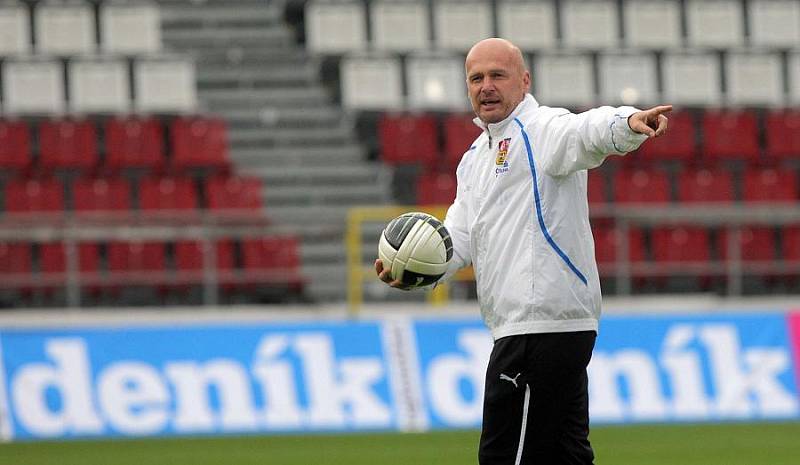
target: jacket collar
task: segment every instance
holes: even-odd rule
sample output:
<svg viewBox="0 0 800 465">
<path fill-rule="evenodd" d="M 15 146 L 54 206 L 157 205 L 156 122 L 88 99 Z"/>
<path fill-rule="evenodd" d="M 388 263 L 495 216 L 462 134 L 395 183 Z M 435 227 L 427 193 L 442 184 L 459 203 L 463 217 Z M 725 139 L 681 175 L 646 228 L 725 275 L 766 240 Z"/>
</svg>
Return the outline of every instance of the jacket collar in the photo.
<svg viewBox="0 0 800 465">
<path fill-rule="evenodd" d="M 524 109 L 532 109 L 536 108 L 540 105 L 533 96 L 528 92 L 523 99 L 511 113 L 503 120 L 499 122 L 487 124 L 485 123 L 477 117 L 473 119 L 473 122 L 484 131 L 488 132 L 490 138 L 502 133 L 505 129 L 509 122 L 513 121 Z"/>
</svg>

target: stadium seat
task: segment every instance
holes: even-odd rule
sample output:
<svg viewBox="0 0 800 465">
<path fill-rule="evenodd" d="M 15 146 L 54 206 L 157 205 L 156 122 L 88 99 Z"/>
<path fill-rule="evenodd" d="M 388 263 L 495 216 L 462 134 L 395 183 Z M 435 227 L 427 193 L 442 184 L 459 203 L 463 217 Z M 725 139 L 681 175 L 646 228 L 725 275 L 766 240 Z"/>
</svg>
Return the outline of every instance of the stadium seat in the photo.
<svg viewBox="0 0 800 465">
<path fill-rule="evenodd" d="M 404 107 L 402 66 L 399 57 L 393 56 L 382 56 L 366 55 L 364 56 L 346 56 L 340 62 L 340 81 L 342 104 L 345 108 L 364 110 L 396 110 Z"/>
<path fill-rule="evenodd" d="M 593 227 L 593 234 L 595 245 L 595 254 L 598 264 L 601 268 L 605 265 L 613 265 L 618 258 L 618 251 L 620 247 L 622 238 L 616 228 L 612 227 Z M 629 262 L 640 262 L 645 260 L 645 256 L 644 235 L 641 229 L 631 228 L 628 232 L 628 254 L 627 258 Z"/>
<path fill-rule="evenodd" d="M 131 106 L 129 74 L 127 61 L 120 59 L 85 57 L 83 58 L 72 58 L 67 65 L 69 90 L 70 99 L 69 104 L 70 111 L 77 114 L 90 114 L 94 113 L 107 114 L 124 113 L 130 111 Z"/>
<path fill-rule="evenodd" d="M 305 280 L 300 273 L 300 255 L 298 238 L 292 236 L 284 236 L 280 237 L 266 237 L 254 239 L 243 239 L 242 244 L 242 263 L 245 276 L 251 271 L 256 275 L 251 279 L 245 277 L 247 286 L 254 286 L 264 285 L 270 288 L 277 287 L 281 295 L 277 297 L 282 300 L 286 298 L 284 294 L 284 288 L 293 293 L 299 294 L 302 290 Z"/>
<path fill-rule="evenodd" d="M 62 119 L 60 120 L 46 120 L 39 124 L 40 157 L 39 164 L 44 170 L 55 170 L 59 169 L 88 171 L 97 165 L 98 157 L 97 136 L 95 127 L 93 122 L 87 119 Z"/>
<path fill-rule="evenodd" d="M 134 241 L 130 242 L 112 242 L 107 245 L 107 253 L 108 271 L 113 272 L 127 271 L 152 272 L 166 271 L 166 263 L 165 244 L 158 242 L 141 242 Z"/>
<path fill-rule="evenodd" d="M 609 0 L 600 0 L 589 2 L 578 0 L 565 0 L 560 2 L 561 8 L 562 38 L 563 45 L 568 48 L 593 49 L 609 50 L 618 48 L 619 44 L 618 32 L 619 26 L 617 2 Z"/>
<path fill-rule="evenodd" d="M 29 11 L 26 5 L 21 2 L 6 2 L 0 6 L 0 56 L 16 56 L 29 54 L 31 50 L 31 39 Z"/>
<path fill-rule="evenodd" d="M 417 1 L 409 1 L 399 2 L 383 0 L 370 2 L 370 17 L 372 44 L 375 49 L 396 52 L 408 52 L 418 50 L 426 50 L 431 48 L 431 41 L 429 37 L 430 19 L 427 2 Z"/>
<path fill-rule="evenodd" d="M 614 193 L 615 200 L 620 203 L 669 203 L 671 199 L 671 194 L 670 181 L 666 172 L 656 169 L 645 170 L 643 169 L 624 169 L 616 172 L 613 179 Z"/>
<path fill-rule="evenodd" d="M 31 247 L 28 243 L 14 242 L 0 242 L 0 274 L 4 275 L 13 274 L 22 274 L 31 273 L 33 260 L 32 259 Z"/>
<path fill-rule="evenodd" d="M 684 4 L 687 30 L 687 42 L 689 46 L 703 48 L 729 48 L 744 45 L 744 15 L 742 2 L 738 0 L 689 0 Z"/>
<path fill-rule="evenodd" d="M 197 272 L 203 270 L 203 245 L 201 241 L 180 241 L 175 243 L 175 265 L 177 270 L 181 272 Z M 235 269 L 235 262 L 234 245 L 232 241 L 227 239 L 219 240 L 214 243 L 216 249 L 215 260 L 216 269 L 219 271 L 231 271 Z"/>
<path fill-rule="evenodd" d="M 707 231 L 699 227 L 685 226 L 678 226 L 674 227 L 667 227 L 655 228 L 652 233 L 653 258 L 658 262 L 707 262 L 711 257 L 710 239 Z"/>
<path fill-rule="evenodd" d="M 120 178 L 106 177 L 101 178 L 83 178 L 75 181 L 72 186 L 73 198 L 73 207 L 76 212 L 97 212 L 120 211 L 126 211 L 131 210 L 130 189 L 126 181 Z"/>
<path fill-rule="evenodd" d="M 474 115 L 470 113 L 456 113 L 445 116 L 443 120 L 444 138 L 444 157 L 448 167 L 453 167 L 457 166 L 465 152 L 469 150 L 472 144 L 482 131 L 473 121 Z"/>
<path fill-rule="evenodd" d="M 768 168 L 764 169 L 754 169 L 748 170 L 744 173 L 743 186 L 743 201 L 748 202 L 795 203 L 798 201 L 798 184 L 797 177 L 793 171 L 786 169 L 777 169 Z"/>
<path fill-rule="evenodd" d="M 32 115 L 36 116 L 62 114 L 66 107 L 63 65 L 60 61 L 42 57 L 24 57 L 4 60 L 2 68 L 2 81 L 3 111 L 8 114 Z"/>
<path fill-rule="evenodd" d="M 589 170 L 588 174 L 587 189 L 588 200 L 589 204 L 604 204 L 609 202 L 609 198 L 607 192 L 607 183 L 605 175 L 601 170 Z"/>
<path fill-rule="evenodd" d="M 383 114 L 378 121 L 378 129 L 381 157 L 384 162 L 390 165 L 397 165 L 423 163 L 429 165 L 435 162 L 439 153 L 438 127 L 436 118 L 430 115 L 392 114 Z"/>
<path fill-rule="evenodd" d="M 734 105 L 767 106 L 777 106 L 785 103 L 782 59 L 779 53 L 755 52 L 729 52 L 725 61 L 725 71 L 727 86 L 726 98 L 729 104 Z M 752 84 L 758 81 L 758 85 Z"/>
<path fill-rule="evenodd" d="M 488 2 L 472 0 L 455 1 L 451 0 L 433 0 L 433 14 L 435 47 L 442 50 L 465 52 L 471 48 L 475 43 L 485 38 L 494 36 L 492 4 Z"/>
<path fill-rule="evenodd" d="M 206 197 L 208 204 L 208 208 L 212 210 L 247 210 L 246 214 L 249 216 L 259 213 L 263 208 L 262 193 L 262 184 L 260 179 L 249 177 L 225 176 L 215 176 L 207 180 L 205 184 Z"/>
<path fill-rule="evenodd" d="M 789 74 L 788 72 L 789 94 L 789 101 L 796 106 L 800 105 L 800 51 L 788 54 L 788 66 Z"/>
<path fill-rule="evenodd" d="M 14 179 L 5 184 L 4 193 L 5 211 L 14 213 L 37 212 L 48 212 L 61 213 L 65 210 L 64 193 L 64 186 L 59 180 L 52 178 L 43 178 L 39 179 Z"/>
<path fill-rule="evenodd" d="M 464 65 L 461 56 L 430 54 L 424 55 L 411 55 L 406 58 L 405 68 L 408 93 L 407 100 L 408 107 L 413 110 L 465 110 L 468 103 L 464 90 Z"/>
<path fill-rule="evenodd" d="M 760 150 L 758 132 L 758 122 L 755 112 L 744 110 L 709 110 L 704 113 L 702 123 L 702 156 L 711 159 L 742 159 L 750 161 L 758 161 Z"/>
<path fill-rule="evenodd" d="M 789 48 L 795 47 L 800 41 L 800 3 L 793 1 L 755 0 L 748 0 L 748 13 L 747 17 L 749 28 L 749 38 L 752 45 L 762 47 Z"/>
<path fill-rule="evenodd" d="M 680 202 L 696 203 L 717 202 L 734 202 L 736 199 L 734 179 L 730 172 L 722 169 L 686 169 L 679 173 L 677 181 L 677 195 Z"/>
<path fill-rule="evenodd" d="M 697 152 L 696 125 L 694 116 L 689 111 L 677 111 L 669 115 L 669 130 L 665 136 L 649 140 L 640 147 L 635 154 L 631 157 L 633 161 L 647 161 L 676 160 L 684 162 L 692 161 L 695 157 Z"/>
<path fill-rule="evenodd" d="M 455 174 L 449 172 L 427 172 L 418 177 L 416 186 L 417 204 L 422 205 L 448 205 L 452 204 L 456 196 L 456 183 Z"/>
<path fill-rule="evenodd" d="M 777 257 L 777 245 L 773 229 L 767 227 L 751 226 L 748 225 L 741 228 L 740 232 L 739 251 L 740 260 L 748 262 L 763 262 L 774 261 Z M 721 260 L 729 260 L 729 247 L 728 243 L 729 237 L 732 233 L 732 229 L 727 229 L 720 232 L 718 239 L 718 249 Z"/>
<path fill-rule="evenodd" d="M 600 87 L 600 98 L 604 103 L 616 105 L 620 104 L 646 107 L 656 103 L 660 100 L 657 84 L 657 72 L 655 56 L 650 53 L 629 53 L 610 52 L 599 55 L 598 64 Z"/>
<path fill-rule="evenodd" d="M 306 46 L 311 53 L 340 54 L 352 51 L 365 50 L 367 42 L 366 27 L 367 23 L 364 3 L 355 1 L 328 2 L 315 0 L 308 2 L 305 7 L 305 30 Z"/>
<path fill-rule="evenodd" d="M 498 25 L 498 36 L 508 39 L 524 51 L 530 51 L 544 49 L 551 49 L 557 47 L 557 24 L 554 4 L 547 2 L 532 2 L 513 0 L 501 0 L 496 3 L 496 10 Z"/>
<path fill-rule="evenodd" d="M 663 86 L 663 99 L 676 105 L 697 106 L 718 106 L 722 104 L 722 91 L 720 75 L 721 64 L 719 55 L 713 52 L 705 51 L 680 51 L 676 52 L 665 52 L 662 57 L 661 66 Z"/>
<path fill-rule="evenodd" d="M 570 53 L 548 54 L 536 54 L 534 62 L 534 68 L 536 72 L 533 84 L 536 97 L 544 104 L 551 106 L 564 106 L 570 108 L 578 108 L 591 106 L 596 102 L 595 85 L 595 75 L 593 61 L 590 55 L 581 53 Z"/>
<path fill-rule="evenodd" d="M 800 262 L 800 225 L 795 225 L 791 226 L 788 226 L 782 229 L 781 234 L 781 240 L 783 247 L 783 253 L 782 255 L 783 259 L 791 261 Z"/>
<path fill-rule="evenodd" d="M 177 210 L 185 214 L 189 213 L 198 207 L 198 199 L 192 179 L 185 177 L 168 177 L 158 178 L 152 177 L 141 180 L 138 191 L 140 204 L 140 209 L 149 213 L 156 213 L 160 210 L 167 212 Z"/>
<path fill-rule="evenodd" d="M 135 110 L 142 113 L 179 113 L 183 114 L 196 112 L 198 107 L 196 85 L 195 63 L 185 56 L 148 56 L 136 58 L 133 63 L 134 100 Z"/>
<path fill-rule="evenodd" d="M 39 245 L 39 268 L 42 273 L 64 273 L 66 270 L 66 252 L 64 243 L 43 243 Z M 81 243 L 77 245 L 78 259 L 78 270 L 83 273 L 97 273 L 100 269 L 100 246 L 96 243 Z"/>
<path fill-rule="evenodd" d="M 7 170 L 23 170 L 29 167 L 31 163 L 31 137 L 29 128 L 26 122 L 18 120 L 0 120 L 0 169 Z"/>
<path fill-rule="evenodd" d="M 87 2 L 38 2 L 34 9 L 35 25 L 36 51 L 41 54 L 66 56 L 92 54 L 96 49 L 96 24 L 93 5 Z"/>
<path fill-rule="evenodd" d="M 656 2 L 645 0 L 626 0 L 623 5 L 624 23 L 624 41 L 627 46 L 637 48 L 668 49 L 675 49 L 681 47 L 682 43 L 681 18 L 681 4 L 679 0 L 663 0 Z"/>
<path fill-rule="evenodd" d="M 171 122 L 171 130 L 172 165 L 177 169 L 196 168 L 206 168 L 223 169 L 228 167 L 229 161 L 227 130 L 226 123 L 220 118 L 186 117 L 178 117 Z"/>
<path fill-rule="evenodd" d="M 100 45 L 103 52 L 114 54 L 126 54 L 133 55 L 158 53 L 162 49 L 160 11 L 158 4 L 140 0 L 134 3 L 126 2 L 103 1 L 99 6 L 100 31 L 101 35 Z"/>
<path fill-rule="evenodd" d="M 796 109 L 769 112 L 765 118 L 765 129 L 766 143 L 765 152 L 768 157 L 779 158 L 793 158 L 800 159 L 800 110 Z"/>
<path fill-rule="evenodd" d="M 105 124 L 106 154 L 105 165 L 113 171 L 117 170 L 138 168 L 147 169 L 154 173 L 164 167 L 164 141 L 162 127 L 159 121 L 155 118 L 132 117 L 117 117 L 109 118 Z"/>
</svg>

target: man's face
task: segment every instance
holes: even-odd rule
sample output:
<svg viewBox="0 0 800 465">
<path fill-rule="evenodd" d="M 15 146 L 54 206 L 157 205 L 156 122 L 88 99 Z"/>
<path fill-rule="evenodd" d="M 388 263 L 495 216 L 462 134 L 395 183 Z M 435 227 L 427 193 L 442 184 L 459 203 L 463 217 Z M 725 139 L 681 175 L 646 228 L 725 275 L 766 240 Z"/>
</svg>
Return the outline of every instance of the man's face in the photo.
<svg viewBox="0 0 800 465">
<path fill-rule="evenodd" d="M 467 84 L 470 101 L 475 114 L 485 123 L 497 123 L 506 118 L 522 100 L 530 85 L 530 75 L 511 51 L 503 50 L 480 49 L 474 50 L 468 57 L 466 63 Z"/>
</svg>

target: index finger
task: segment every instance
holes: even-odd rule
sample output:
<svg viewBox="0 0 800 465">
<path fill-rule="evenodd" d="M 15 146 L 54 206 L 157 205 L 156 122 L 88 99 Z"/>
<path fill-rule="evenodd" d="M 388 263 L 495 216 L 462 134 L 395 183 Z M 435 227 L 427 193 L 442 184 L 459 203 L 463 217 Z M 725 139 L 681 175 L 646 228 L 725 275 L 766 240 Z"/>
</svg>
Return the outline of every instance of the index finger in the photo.
<svg viewBox="0 0 800 465">
<path fill-rule="evenodd" d="M 662 105 L 651 108 L 650 110 L 648 110 L 656 115 L 660 115 L 660 114 L 672 111 L 673 107 L 672 105 Z"/>
</svg>

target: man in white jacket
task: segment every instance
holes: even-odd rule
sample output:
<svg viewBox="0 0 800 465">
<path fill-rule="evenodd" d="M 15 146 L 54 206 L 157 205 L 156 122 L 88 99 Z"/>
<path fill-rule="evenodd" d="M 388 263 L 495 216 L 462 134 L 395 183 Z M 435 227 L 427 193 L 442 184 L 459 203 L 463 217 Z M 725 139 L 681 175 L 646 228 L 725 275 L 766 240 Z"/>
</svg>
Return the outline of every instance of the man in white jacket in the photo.
<svg viewBox="0 0 800 465">
<path fill-rule="evenodd" d="M 453 259 L 443 280 L 470 263 L 474 267 L 481 314 L 495 341 L 487 370 L 479 460 L 481 465 L 558 464 L 592 464 L 593 454 L 589 441 L 587 366 L 593 349 L 600 315 L 601 295 L 588 212 L 586 170 L 599 166 L 609 154 L 624 154 L 638 148 L 646 139 L 666 133 L 668 105 L 642 111 L 632 107 L 600 107 L 576 115 L 564 109 L 541 106 L 528 92 L 532 79 L 519 49 L 506 40 L 494 38 L 481 41 L 469 51 L 465 63 L 468 92 L 478 126 L 484 130 L 464 155 L 457 169 L 457 195 L 444 220 L 453 242 Z M 375 265 L 379 278 L 393 287 L 403 288 L 377 260 Z"/>
</svg>

